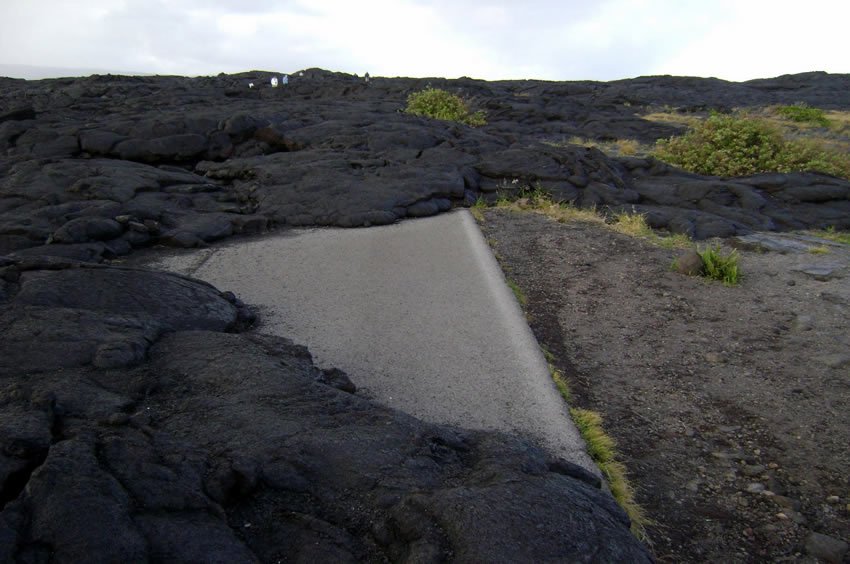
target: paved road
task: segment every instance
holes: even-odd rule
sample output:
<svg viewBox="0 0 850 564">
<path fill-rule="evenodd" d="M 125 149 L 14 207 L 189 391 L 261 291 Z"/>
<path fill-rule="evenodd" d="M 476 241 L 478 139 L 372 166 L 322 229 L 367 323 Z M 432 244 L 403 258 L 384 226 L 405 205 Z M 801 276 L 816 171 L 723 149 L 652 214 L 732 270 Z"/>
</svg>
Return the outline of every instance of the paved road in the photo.
<svg viewBox="0 0 850 564">
<path fill-rule="evenodd" d="M 446 422 L 469 428 L 495 429 L 529 435 L 565 458 L 597 473 L 554 385 L 536 341 L 487 244 L 468 211 L 462 210 L 433 217 L 366 229 L 304 229 L 158 259 L 155 266 L 195 276 L 239 295 L 245 302 L 260 306 L 263 331 L 284 336 L 309 347 L 320 367 L 336 366 L 347 372 L 363 394 L 432 422 Z"/>
</svg>

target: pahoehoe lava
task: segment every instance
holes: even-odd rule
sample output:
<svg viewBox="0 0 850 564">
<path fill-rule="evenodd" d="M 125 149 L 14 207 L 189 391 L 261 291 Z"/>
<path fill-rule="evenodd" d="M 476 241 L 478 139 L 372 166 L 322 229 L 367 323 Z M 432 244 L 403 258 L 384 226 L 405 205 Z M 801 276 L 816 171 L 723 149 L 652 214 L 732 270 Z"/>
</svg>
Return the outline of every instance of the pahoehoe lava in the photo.
<svg viewBox="0 0 850 564">
<path fill-rule="evenodd" d="M 625 514 L 587 473 L 550 456 L 521 438 L 428 424 L 358 396 L 344 374 L 319 371 L 304 347 L 250 330 L 254 313 L 234 295 L 188 277 L 109 264 L 110 260 L 151 245 L 200 246 L 231 236 L 299 225 L 363 227 L 430 215 L 495 196 L 498 188 L 540 182 L 559 198 L 579 205 L 643 211 L 651 224 L 700 238 L 813 227 L 850 228 L 850 182 L 816 173 L 768 174 L 729 179 L 688 174 L 650 158 L 612 158 L 595 149 L 544 143 L 574 136 L 652 140 L 678 131 L 641 118 L 636 109 L 665 105 L 703 109 L 804 101 L 823 108 L 850 108 L 850 76 L 811 73 L 736 84 L 712 79 L 652 77 L 607 83 L 373 78 L 369 83 L 350 75 L 311 69 L 295 74 L 287 87 L 270 88 L 266 72 L 198 78 L 98 76 L 37 81 L 0 80 L 0 561 L 174 560 L 271 561 L 439 561 L 651 561 L 651 555 L 629 532 Z M 462 94 L 488 113 L 488 125 L 475 128 L 403 114 L 406 96 L 430 84 Z"/>
</svg>

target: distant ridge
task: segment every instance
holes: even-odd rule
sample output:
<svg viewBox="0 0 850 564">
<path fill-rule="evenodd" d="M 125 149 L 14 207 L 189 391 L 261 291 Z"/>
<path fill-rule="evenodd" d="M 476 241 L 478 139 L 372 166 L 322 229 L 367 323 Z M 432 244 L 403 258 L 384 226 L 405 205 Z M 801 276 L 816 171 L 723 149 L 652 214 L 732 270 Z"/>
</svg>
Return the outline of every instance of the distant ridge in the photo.
<svg viewBox="0 0 850 564">
<path fill-rule="evenodd" d="M 10 64 L 0 63 L 0 77 L 18 78 L 32 80 L 55 78 L 87 76 L 95 74 L 108 74 L 150 76 L 154 73 L 146 73 L 124 70 L 88 68 L 39 66 L 35 65 Z"/>
</svg>

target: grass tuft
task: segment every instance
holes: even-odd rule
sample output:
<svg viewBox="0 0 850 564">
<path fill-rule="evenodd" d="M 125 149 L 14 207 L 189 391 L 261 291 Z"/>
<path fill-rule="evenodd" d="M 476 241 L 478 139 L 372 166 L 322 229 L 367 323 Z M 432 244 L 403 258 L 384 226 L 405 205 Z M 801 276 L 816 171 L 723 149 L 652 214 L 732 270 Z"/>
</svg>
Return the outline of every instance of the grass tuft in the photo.
<svg viewBox="0 0 850 564">
<path fill-rule="evenodd" d="M 657 241 L 657 244 L 663 248 L 672 249 L 684 249 L 692 247 L 694 244 L 688 235 L 684 233 L 670 233 L 660 237 Z"/>
<path fill-rule="evenodd" d="M 738 262 L 739 258 L 737 250 L 725 255 L 723 255 L 719 246 L 709 247 L 702 251 L 698 251 L 704 265 L 704 272 L 706 277 L 720 281 L 727 286 L 733 286 L 738 284 L 740 280 L 740 275 Z"/>
<path fill-rule="evenodd" d="M 647 223 L 645 215 L 636 213 L 619 212 L 615 214 L 612 226 L 615 231 L 634 237 L 645 238 L 652 238 L 656 234 Z"/>
<path fill-rule="evenodd" d="M 482 223 L 484 220 L 483 210 L 487 208 L 487 204 L 486 200 L 482 197 L 478 197 L 476 201 L 470 208 L 471 213 L 477 222 Z"/>
<path fill-rule="evenodd" d="M 579 408 L 571 408 L 570 413 L 581 435 L 587 444 L 588 452 L 605 476 L 614 497 L 630 518 L 632 533 L 641 540 L 648 541 L 647 533 L 645 529 L 651 522 L 643 510 L 636 502 L 634 491 L 627 478 L 625 466 L 617 460 L 616 451 L 616 444 L 613 438 L 606 434 L 603 428 L 601 415 L 597 412 Z"/>
<path fill-rule="evenodd" d="M 620 212 L 614 215 L 614 221 L 610 226 L 617 232 L 634 237 L 643 239 L 657 246 L 669 249 L 681 249 L 693 247 L 693 243 L 687 234 L 679 233 L 670 233 L 662 234 L 652 229 L 647 222 L 645 214 L 635 213 Z"/>
<path fill-rule="evenodd" d="M 833 225 L 823 230 L 813 231 L 808 231 L 809 234 L 836 242 L 850 245 L 850 232 L 844 231 L 837 231 Z"/>
</svg>

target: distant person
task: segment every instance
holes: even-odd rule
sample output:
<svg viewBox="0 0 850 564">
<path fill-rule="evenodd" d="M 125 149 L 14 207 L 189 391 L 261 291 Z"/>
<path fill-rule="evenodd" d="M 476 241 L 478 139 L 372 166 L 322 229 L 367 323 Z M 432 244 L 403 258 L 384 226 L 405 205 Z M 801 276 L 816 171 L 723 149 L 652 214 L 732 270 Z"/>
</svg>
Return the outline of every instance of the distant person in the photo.
<svg viewBox="0 0 850 564">
<path fill-rule="evenodd" d="M 287 85 L 289 83 L 289 79 L 288 75 L 283 75 L 282 79 L 281 81 L 283 85 Z"/>
<path fill-rule="evenodd" d="M 279 84 L 279 81 L 277 77 L 272 77 L 270 81 L 273 88 L 277 88 Z"/>
<path fill-rule="evenodd" d="M 365 82 L 368 83 L 370 82 L 370 75 L 367 71 L 364 76 Z"/>
</svg>

